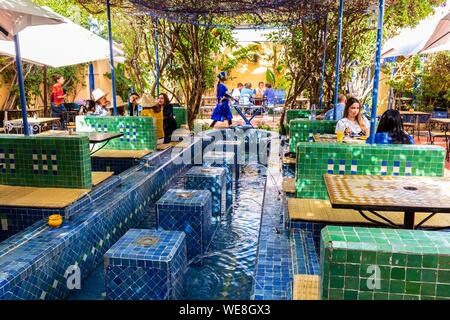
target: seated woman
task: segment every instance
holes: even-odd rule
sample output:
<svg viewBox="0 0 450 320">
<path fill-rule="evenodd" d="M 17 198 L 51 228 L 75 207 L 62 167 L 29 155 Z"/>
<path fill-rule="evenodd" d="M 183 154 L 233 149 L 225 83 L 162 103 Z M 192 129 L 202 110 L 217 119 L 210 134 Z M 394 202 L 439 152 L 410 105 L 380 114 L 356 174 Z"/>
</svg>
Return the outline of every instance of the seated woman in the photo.
<svg viewBox="0 0 450 320">
<path fill-rule="evenodd" d="M 370 131 L 370 124 L 368 120 L 362 115 L 361 104 L 358 99 L 353 97 L 347 100 L 344 110 L 343 118 L 337 122 L 335 132 L 344 132 L 345 136 L 351 136 L 349 137 L 360 136 L 367 136 Z"/>
<path fill-rule="evenodd" d="M 142 106 L 143 110 L 140 115 L 143 117 L 151 117 L 155 119 L 156 133 L 157 139 L 161 139 L 164 138 L 163 117 L 163 109 L 159 102 L 158 98 L 158 104 L 154 106 L 154 101 L 149 94 L 144 94 L 143 96 L 137 103 Z"/>
<path fill-rule="evenodd" d="M 387 110 L 381 117 L 375 136 L 375 144 L 414 144 L 414 139 L 404 131 L 403 126 L 402 119 L 400 114 L 398 110 Z"/>
</svg>

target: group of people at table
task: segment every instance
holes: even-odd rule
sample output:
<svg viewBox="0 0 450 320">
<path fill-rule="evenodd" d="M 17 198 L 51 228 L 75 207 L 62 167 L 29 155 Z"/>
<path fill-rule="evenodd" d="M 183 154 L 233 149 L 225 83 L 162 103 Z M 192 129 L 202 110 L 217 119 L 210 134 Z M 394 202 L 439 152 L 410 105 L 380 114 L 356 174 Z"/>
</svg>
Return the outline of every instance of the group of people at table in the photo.
<svg viewBox="0 0 450 320">
<path fill-rule="evenodd" d="M 343 133 L 343 136 L 352 138 L 355 137 L 367 137 L 370 133 L 370 121 L 362 114 L 362 107 L 360 101 L 354 97 L 348 98 L 342 94 L 338 96 L 338 104 L 324 113 L 320 118 L 327 120 L 333 120 L 335 112 L 337 121 L 335 133 L 339 135 Z M 413 137 L 406 133 L 403 127 L 400 111 L 391 109 L 384 112 L 379 121 L 375 136 L 375 144 L 414 144 L 414 140 Z"/>
<path fill-rule="evenodd" d="M 149 94 L 145 94 L 141 97 L 137 92 L 131 92 L 127 106 L 120 114 L 124 116 L 134 116 L 153 117 L 155 120 L 157 139 L 164 138 L 164 143 L 170 142 L 172 134 L 177 128 L 176 120 L 173 111 L 173 105 L 171 104 L 167 94 L 163 93 L 159 94 L 156 104 Z M 66 103 L 66 95 L 63 89 L 65 81 L 64 77 L 60 75 L 54 75 L 55 84 L 51 88 L 50 96 L 52 116 L 61 118 L 63 128 L 65 127 L 64 116 L 67 112 Z M 111 116 L 111 104 L 107 97 L 108 94 L 97 88 L 92 92 L 91 96 L 92 100 L 88 101 L 84 107 L 79 110 L 79 114 L 99 116 Z"/>
</svg>

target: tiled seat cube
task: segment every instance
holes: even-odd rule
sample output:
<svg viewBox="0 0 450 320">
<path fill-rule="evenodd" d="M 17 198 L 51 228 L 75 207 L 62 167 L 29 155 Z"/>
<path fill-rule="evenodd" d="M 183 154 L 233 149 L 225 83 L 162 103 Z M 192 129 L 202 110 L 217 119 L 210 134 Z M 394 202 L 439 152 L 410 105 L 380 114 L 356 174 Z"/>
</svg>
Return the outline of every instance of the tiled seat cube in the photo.
<svg viewBox="0 0 450 320">
<path fill-rule="evenodd" d="M 238 180 L 240 175 L 240 169 L 242 164 L 244 164 L 245 158 L 245 145 L 243 141 L 229 140 L 220 140 L 222 141 L 217 141 L 215 144 L 215 150 L 221 152 L 230 152 L 234 153 L 235 175 L 236 173 L 235 179 Z"/>
<path fill-rule="evenodd" d="M 206 251 L 210 237 L 210 231 L 212 212 L 212 196 L 210 191 L 206 190 L 196 190 L 170 189 L 157 201 L 157 223 L 158 227 L 167 230 L 185 231 L 186 235 L 187 251 L 188 260 L 195 259 L 199 257 L 201 258 Z"/>
<path fill-rule="evenodd" d="M 106 291 L 106 298 L 112 300 L 168 300 L 181 299 L 183 295 L 183 279 L 187 263 L 185 234 L 183 232 L 141 229 L 131 229 L 108 250 L 104 256 Z"/>
<path fill-rule="evenodd" d="M 227 211 L 226 202 L 226 169 L 222 168 L 209 168 L 197 166 L 191 168 L 186 174 L 185 187 L 186 189 L 195 190 L 209 190 L 212 194 L 212 216 L 219 216 Z"/>
<path fill-rule="evenodd" d="M 234 163 L 234 153 L 232 152 L 210 151 L 203 155 L 203 165 L 209 167 L 221 167 L 227 170 L 226 180 L 227 190 L 227 203 L 226 207 L 229 208 L 233 202 L 232 195 L 233 185 L 233 181 L 235 181 L 236 175 L 236 166 Z"/>
</svg>

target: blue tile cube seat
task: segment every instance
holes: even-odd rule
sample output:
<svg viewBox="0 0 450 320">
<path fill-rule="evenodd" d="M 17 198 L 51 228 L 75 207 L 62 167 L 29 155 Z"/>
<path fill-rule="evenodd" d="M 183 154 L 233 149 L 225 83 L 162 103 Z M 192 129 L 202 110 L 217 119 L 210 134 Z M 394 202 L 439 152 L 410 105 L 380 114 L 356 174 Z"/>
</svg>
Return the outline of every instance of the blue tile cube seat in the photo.
<svg viewBox="0 0 450 320">
<path fill-rule="evenodd" d="M 185 188 L 191 190 L 209 190 L 212 194 L 212 216 L 219 216 L 227 211 L 228 207 L 226 207 L 226 169 L 222 168 L 202 167 L 196 166 L 193 167 L 186 173 Z"/>
<path fill-rule="evenodd" d="M 185 236 L 184 232 L 142 229 L 131 229 L 123 236 L 105 253 L 104 258 L 106 290 L 106 298 L 112 300 L 174 300 L 183 298 L 184 275 L 187 263 L 187 256 Z"/>
<path fill-rule="evenodd" d="M 209 243 L 211 232 L 212 202 L 212 196 L 210 191 L 206 190 L 169 189 L 157 202 L 157 227 L 166 230 L 173 230 L 182 231 L 186 233 L 187 255 L 189 261 L 202 257 L 206 252 L 207 247 Z"/>
<path fill-rule="evenodd" d="M 220 140 L 215 143 L 215 150 L 221 152 L 233 152 L 234 154 L 234 163 L 236 167 L 236 180 L 238 180 L 240 175 L 240 171 L 241 165 L 245 164 L 245 144 L 243 140 Z"/>
<path fill-rule="evenodd" d="M 233 202 L 232 195 L 233 185 L 233 181 L 236 181 L 236 166 L 234 162 L 234 152 L 210 151 L 205 153 L 203 157 L 203 165 L 209 167 L 221 167 L 227 169 L 227 183 L 226 181 L 227 189 L 227 208 L 229 208 Z"/>
</svg>

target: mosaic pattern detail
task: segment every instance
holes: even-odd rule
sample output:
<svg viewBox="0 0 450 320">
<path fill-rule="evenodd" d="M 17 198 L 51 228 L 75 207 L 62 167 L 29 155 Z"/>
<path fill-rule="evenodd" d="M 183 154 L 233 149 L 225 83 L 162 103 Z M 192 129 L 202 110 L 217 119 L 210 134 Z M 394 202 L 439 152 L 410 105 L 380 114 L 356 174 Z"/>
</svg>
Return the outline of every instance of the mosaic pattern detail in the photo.
<svg viewBox="0 0 450 320">
<path fill-rule="evenodd" d="M 313 121 L 302 119 L 299 119 L 290 121 L 290 152 L 296 152 L 297 143 L 302 142 L 312 142 L 314 134 L 330 134 L 334 133 L 337 121 L 325 120 L 317 121 Z"/>
<path fill-rule="evenodd" d="M 90 189 L 92 185 L 90 156 L 89 153 L 89 142 L 87 137 L 80 137 L 76 136 L 66 137 L 15 136 L 5 135 L 0 138 L 0 184 L 22 186 L 71 188 Z"/>
<path fill-rule="evenodd" d="M 204 154 L 203 159 L 203 165 L 207 167 L 220 167 L 226 169 L 226 182 L 227 192 L 226 209 L 230 208 L 233 202 L 233 181 L 236 181 L 236 176 L 239 169 L 239 165 L 234 164 L 234 159 L 235 155 L 231 152 L 209 151 Z"/>
<path fill-rule="evenodd" d="M 292 229 L 290 237 L 292 258 L 293 262 L 293 274 L 303 274 L 316 275 L 320 274 L 320 265 L 314 239 L 313 234 L 314 233 L 299 229 Z"/>
<path fill-rule="evenodd" d="M 186 173 L 185 188 L 191 190 L 209 190 L 212 195 L 212 216 L 219 216 L 227 211 L 226 202 L 226 170 L 223 168 L 208 168 L 196 166 L 192 168 Z"/>
<path fill-rule="evenodd" d="M 183 298 L 183 283 L 185 270 L 187 265 L 185 236 L 183 232 L 171 231 L 136 229 L 131 229 L 107 251 L 104 257 L 106 290 L 106 298 L 110 300 L 174 300 Z"/>
<path fill-rule="evenodd" d="M 374 146 L 366 144 L 358 145 L 353 145 L 334 143 L 316 143 L 301 142 L 297 144 L 296 184 L 296 198 L 308 198 L 329 199 L 323 177 L 324 174 L 365 175 L 410 176 L 444 176 L 445 149 L 439 146 L 403 145 L 378 145 Z"/>
<path fill-rule="evenodd" d="M 331 204 L 352 204 L 350 205 L 408 208 L 408 207 L 423 208 L 424 212 L 432 209 L 443 209 L 445 213 L 450 207 L 450 199 L 449 195 L 450 185 L 450 179 L 444 178 L 418 177 L 414 179 L 405 177 L 385 176 L 347 176 L 325 175 L 325 180 L 328 186 Z"/>
<path fill-rule="evenodd" d="M 82 132 L 98 132 L 123 133 L 124 136 L 110 141 L 105 145 L 104 149 L 117 150 L 156 150 L 156 145 L 157 141 L 155 121 L 152 117 L 134 117 L 112 116 L 76 116 L 76 130 Z"/>
<path fill-rule="evenodd" d="M 182 231 L 186 233 L 187 255 L 189 261 L 202 257 L 206 252 L 210 241 L 211 235 L 212 199 L 211 192 L 206 190 L 169 189 L 157 202 L 157 222 L 158 228 L 175 231 Z"/>
<path fill-rule="evenodd" d="M 13 174 L 15 173 L 15 159 L 14 150 L 10 149 L 7 153 L 2 149 L 0 149 L 0 161 L 1 173 L 8 173 L 6 172 Z"/>
<path fill-rule="evenodd" d="M 214 144 L 215 150 L 216 151 L 223 152 L 227 152 L 234 153 L 234 163 L 237 165 L 236 170 L 236 180 L 238 180 L 240 175 L 240 165 L 246 164 L 245 163 L 245 144 L 241 141 L 231 141 L 221 140 L 223 141 L 218 141 Z"/>
<path fill-rule="evenodd" d="M 119 174 L 140 163 L 141 159 L 127 158 L 107 158 L 91 157 L 92 169 L 93 171 L 110 172 L 114 172 L 115 175 Z"/>
<path fill-rule="evenodd" d="M 311 114 L 311 110 L 294 109 L 290 110 L 287 110 L 286 122 L 290 125 L 290 121 L 296 119 L 309 119 L 309 117 Z M 318 115 L 321 112 L 317 112 Z"/>
<path fill-rule="evenodd" d="M 348 300 L 407 300 L 450 299 L 450 234 L 446 232 L 373 228 L 366 228 L 327 226 L 322 231 L 321 254 L 320 258 L 321 268 L 321 292 L 323 300 L 343 299 Z"/>
<path fill-rule="evenodd" d="M 267 175 L 273 177 L 266 180 L 266 190 L 264 196 L 264 204 L 259 237 L 258 250 L 254 276 L 255 280 L 252 295 L 252 299 L 257 300 L 291 300 L 292 296 L 293 266 L 288 232 L 285 228 L 284 217 L 287 213 L 286 206 L 282 199 L 278 196 L 278 192 L 281 188 L 282 178 L 282 174 L 277 165 L 279 157 L 279 146 L 280 140 L 273 138 L 271 141 L 270 158 Z"/>
</svg>

